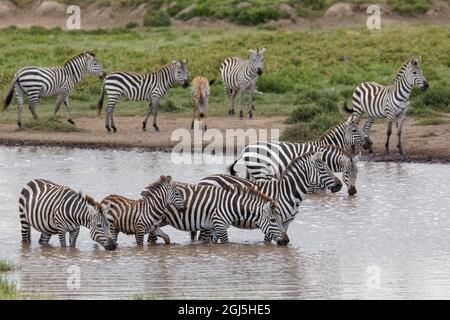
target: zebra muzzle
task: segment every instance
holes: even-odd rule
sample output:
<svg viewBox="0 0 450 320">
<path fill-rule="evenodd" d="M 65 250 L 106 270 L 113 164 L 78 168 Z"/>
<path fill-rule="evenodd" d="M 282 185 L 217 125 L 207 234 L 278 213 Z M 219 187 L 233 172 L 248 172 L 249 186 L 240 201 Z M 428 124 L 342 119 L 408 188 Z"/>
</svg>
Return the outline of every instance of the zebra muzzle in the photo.
<svg viewBox="0 0 450 320">
<path fill-rule="evenodd" d="M 112 239 L 108 239 L 106 245 L 104 245 L 104 248 L 107 250 L 115 250 L 117 246 L 117 243 Z"/>
<path fill-rule="evenodd" d="M 425 82 L 424 80 L 423 85 L 421 88 L 422 91 L 426 91 L 429 87 L 429 84 L 426 80 Z"/>
<path fill-rule="evenodd" d="M 355 195 L 357 192 L 356 188 L 354 187 L 356 186 L 350 186 L 348 189 L 348 194 L 351 196 Z"/>
<path fill-rule="evenodd" d="M 370 149 L 373 143 L 371 139 L 367 137 L 364 138 L 364 143 L 363 148 L 367 150 L 368 149 Z"/>
<path fill-rule="evenodd" d="M 342 185 L 341 181 L 337 178 L 335 178 L 335 182 L 334 186 L 333 186 L 329 189 L 334 193 L 335 193 L 341 190 L 342 186 Z"/>
<path fill-rule="evenodd" d="M 262 75 L 263 71 L 262 69 L 258 68 L 257 70 L 257 74 L 260 75 Z"/>
<path fill-rule="evenodd" d="M 280 238 L 276 241 L 277 243 L 277 245 L 286 245 L 290 242 L 289 238 L 287 234 L 283 232 L 281 236 L 281 238 Z"/>
</svg>

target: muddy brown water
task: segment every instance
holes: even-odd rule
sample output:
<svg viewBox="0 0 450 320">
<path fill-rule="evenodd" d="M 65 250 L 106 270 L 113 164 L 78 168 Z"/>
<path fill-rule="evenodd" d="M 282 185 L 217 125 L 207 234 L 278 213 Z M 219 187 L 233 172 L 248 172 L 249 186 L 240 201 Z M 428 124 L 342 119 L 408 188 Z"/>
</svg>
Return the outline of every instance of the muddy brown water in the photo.
<svg viewBox="0 0 450 320">
<path fill-rule="evenodd" d="M 194 182 L 211 173 L 225 172 L 226 164 L 177 165 L 172 162 L 170 154 L 132 151 L 102 151 L 58 148 L 26 147 L 0 147 L 0 258 L 8 259 L 20 265 L 20 270 L 6 273 L 25 292 L 42 294 L 64 299 L 102 299 L 143 297 L 159 299 L 170 298 L 265 298 L 272 299 L 311 298 L 315 299 L 370 298 L 414 298 L 450 298 L 450 166 L 441 164 L 383 163 L 361 162 L 357 196 L 348 198 L 345 188 L 336 194 L 322 193 L 308 196 L 295 220 L 288 230 L 291 241 L 287 247 L 264 244 L 263 235 L 259 230 L 248 231 L 229 228 L 231 245 L 220 245 L 191 243 L 189 234 L 167 227 L 163 228 L 171 237 L 173 244 L 138 248 L 132 236 L 120 235 L 118 250 L 111 252 L 105 251 L 91 240 L 87 229 L 82 229 L 76 248 L 59 248 L 57 237 L 52 238 L 50 246 L 41 247 L 37 244 L 38 232 L 32 232 L 32 246 L 21 246 L 18 207 L 18 194 L 25 183 L 34 178 L 46 178 L 85 192 L 99 199 L 111 193 L 116 193 L 135 198 L 144 187 L 162 174 L 171 174 L 175 180 Z"/>
</svg>

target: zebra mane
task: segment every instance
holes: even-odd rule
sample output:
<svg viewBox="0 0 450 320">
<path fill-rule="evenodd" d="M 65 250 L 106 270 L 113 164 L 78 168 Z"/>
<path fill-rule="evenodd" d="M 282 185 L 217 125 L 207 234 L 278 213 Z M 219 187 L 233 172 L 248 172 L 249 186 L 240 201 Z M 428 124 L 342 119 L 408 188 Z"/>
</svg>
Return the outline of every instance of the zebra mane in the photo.
<svg viewBox="0 0 450 320">
<path fill-rule="evenodd" d="M 339 127 L 345 123 L 348 119 L 347 119 L 343 121 L 334 127 L 330 129 L 321 135 L 317 140 L 320 141 L 324 139 L 332 132 Z"/>
<path fill-rule="evenodd" d="M 296 157 L 290 161 L 281 174 L 281 176 L 280 178 L 284 176 L 290 169 L 293 166 L 299 161 L 307 158 L 310 156 L 311 156 L 318 151 L 313 151 L 311 150 Z"/>
<path fill-rule="evenodd" d="M 234 185 L 228 185 L 227 188 L 233 191 L 235 191 L 239 193 L 248 193 L 252 195 L 254 197 L 260 199 L 265 202 L 269 202 L 270 203 L 272 207 L 276 207 L 278 205 L 276 200 L 273 199 L 261 191 L 254 187 L 245 186 L 237 184 L 232 184 Z"/>
<path fill-rule="evenodd" d="M 323 148 L 328 149 L 333 149 L 333 148 L 337 150 L 338 150 L 338 152 L 350 158 L 351 160 L 352 158 L 352 157 L 351 153 L 339 146 L 335 145 L 329 145 Z"/>
<path fill-rule="evenodd" d="M 93 198 L 88 195 L 84 195 L 84 198 L 88 204 L 89 205 L 93 207 L 98 211 L 101 213 L 103 213 L 103 212 L 101 204 L 94 200 Z"/>
<path fill-rule="evenodd" d="M 410 64 L 415 61 L 415 59 L 414 57 L 410 57 L 403 63 L 396 73 L 396 75 L 394 79 L 394 82 L 398 80 L 404 73 L 409 64 Z"/>
<path fill-rule="evenodd" d="M 64 66 L 67 66 L 70 62 L 75 60 L 86 56 L 86 55 L 90 55 L 94 57 L 95 57 L 95 53 L 92 51 L 87 51 L 76 55 L 69 59 L 64 63 Z"/>
<path fill-rule="evenodd" d="M 172 180 L 173 179 L 169 176 L 163 176 L 163 174 L 160 178 L 160 179 L 145 187 L 143 191 L 141 192 L 141 196 L 147 196 L 151 194 L 151 192 L 155 191 L 161 187 L 164 183 L 170 183 Z"/>
</svg>

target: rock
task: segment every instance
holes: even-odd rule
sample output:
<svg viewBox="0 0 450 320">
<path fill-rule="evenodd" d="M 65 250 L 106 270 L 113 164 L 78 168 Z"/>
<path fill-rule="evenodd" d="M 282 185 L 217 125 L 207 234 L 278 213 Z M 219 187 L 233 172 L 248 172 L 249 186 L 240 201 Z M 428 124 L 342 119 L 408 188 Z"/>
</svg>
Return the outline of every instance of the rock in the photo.
<svg viewBox="0 0 450 320">
<path fill-rule="evenodd" d="M 37 8 L 35 12 L 39 15 L 46 16 L 52 15 L 53 16 L 61 16 L 66 14 L 67 5 L 62 4 L 55 1 L 48 1 L 46 0 L 41 3 Z"/>
<path fill-rule="evenodd" d="M 179 12 L 178 13 L 176 16 L 177 17 L 181 16 L 185 14 L 190 14 L 188 13 L 192 12 L 195 7 L 195 5 L 189 5 L 189 6 L 185 8 Z"/>
<path fill-rule="evenodd" d="M 438 15 L 438 11 L 437 13 L 434 9 L 430 8 L 428 11 L 427 9 L 426 16 L 431 17 L 436 17 Z"/>
<path fill-rule="evenodd" d="M 17 8 L 16 7 L 14 4 L 9 1 L 0 1 L 0 17 L 6 17 L 15 12 Z"/>
<path fill-rule="evenodd" d="M 278 8 L 281 12 L 282 11 L 286 12 L 292 16 L 295 16 L 296 13 L 294 8 L 289 5 L 285 3 L 283 3 L 278 6 Z"/>
<path fill-rule="evenodd" d="M 251 7 L 252 5 L 251 3 L 247 2 L 241 2 L 235 7 L 238 8 L 244 8 Z"/>
<path fill-rule="evenodd" d="M 148 5 L 147 3 L 143 3 L 140 5 L 131 12 L 131 15 L 137 18 L 142 18 L 147 14 L 148 10 Z"/>
<path fill-rule="evenodd" d="M 325 17 L 334 18 L 339 18 L 350 17 L 354 15 L 354 5 L 350 3 L 340 2 L 333 5 L 329 8 L 327 10 L 324 15 Z"/>
<path fill-rule="evenodd" d="M 367 13 L 367 10 L 369 6 L 375 5 L 379 7 L 380 7 L 381 15 L 390 15 L 392 14 L 392 10 L 389 5 L 376 3 L 378 4 L 361 4 L 357 6 L 354 10 L 356 9 L 362 13 Z"/>
</svg>

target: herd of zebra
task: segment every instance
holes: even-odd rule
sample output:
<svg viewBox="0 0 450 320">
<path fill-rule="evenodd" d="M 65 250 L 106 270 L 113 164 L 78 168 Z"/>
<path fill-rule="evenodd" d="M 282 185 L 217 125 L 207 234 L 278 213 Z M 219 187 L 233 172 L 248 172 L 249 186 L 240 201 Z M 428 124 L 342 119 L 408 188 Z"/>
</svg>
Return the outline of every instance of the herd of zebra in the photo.
<svg viewBox="0 0 450 320">
<path fill-rule="evenodd" d="M 161 176 L 159 180 L 143 189 L 140 200 L 132 200 L 120 195 L 111 195 L 99 202 L 89 196 L 46 180 L 36 179 L 29 182 L 22 190 L 19 201 L 22 242 L 30 243 L 31 226 L 41 233 L 39 243 L 48 243 L 52 235 L 58 235 L 62 246 L 67 246 L 65 233 L 69 232 L 69 246 L 75 246 L 81 225 L 89 228 L 92 239 L 107 249 L 115 250 L 119 232 L 135 235 L 137 244 L 143 246 L 144 236 L 148 234 L 148 244 L 155 243 L 160 236 L 167 245 L 171 239 L 160 228 L 167 225 L 191 233 L 191 238 L 205 241 L 228 243 L 227 229 L 231 226 L 243 229 L 260 229 L 265 235 L 264 240 L 283 245 L 289 244 L 288 226 L 294 219 L 305 195 L 318 189 L 326 189 L 337 193 L 342 187 L 342 183 L 333 173 L 341 173 L 350 196 L 356 194 L 357 162 L 356 148 L 361 146 L 372 151 L 372 142 L 368 134 L 376 117 L 386 117 L 388 122 L 385 153 L 389 153 L 389 141 L 393 121 L 397 120 L 398 147 L 400 154 L 405 154 L 401 145 L 402 124 L 409 105 L 409 96 L 414 85 L 426 91 L 428 84 L 420 69 L 421 58 L 412 57 L 402 64 L 391 86 L 385 86 L 372 82 L 363 83 L 354 90 L 352 99 L 353 109 L 343 106 L 352 115 L 315 141 L 301 144 L 296 143 L 259 141 L 244 148 L 230 169 L 230 175 L 218 174 L 207 176 L 196 184 L 174 182 L 170 176 Z M 158 131 L 156 120 L 159 102 L 169 88 L 177 84 L 188 87 L 187 61 L 174 61 L 152 74 L 139 74 L 124 72 L 104 73 L 93 52 L 88 51 L 68 60 L 64 66 L 52 68 L 26 67 L 17 71 L 4 102 L 4 109 L 9 105 L 15 90 L 18 103 L 18 125 L 22 126 L 22 112 L 25 95 L 29 97 L 29 107 L 33 117 L 37 119 L 36 108 L 39 97 L 57 95 L 55 114 L 64 102 L 68 122 L 75 124 L 71 117 L 68 98 L 71 90 L 87 74 L 95 74 L 103 80 L 103 86 L 97 110 L 101 111 L 105 93 L 109 97 L 104 121 L 107 131 L 117 132 L 113 117 L 113 110 L 121 96 L 131 100 L 147 100 L 149 104 L 142 126 L 145 131 L 148 117 L 153 114 L 153 127 Z M 219 71 L 228 97 L 228 115 L 234 115 L 234 99 L 239 90 L 241 95 L 240 117 L 243 118 L 244 94 L 248 93 L 248 117 L 253 118 L 253 98 L 257 78 L 263 73 L 265 48 L 250 49 L 247 61 L 236 57 L 225 58 Z M 200 118 L 206 116 L 205 104 L 209 94 L 208 79 L 201 77 L 196 81 L 199 85 L 195 98 L 199 103 Z M 242 159 L 247 173 L 246 179 L 238 176 L 234 166 Z M 362 132 L 358 125 L 360 117 L 366 112 L 367 119 Z"/>
</svg>

